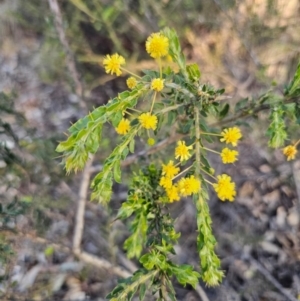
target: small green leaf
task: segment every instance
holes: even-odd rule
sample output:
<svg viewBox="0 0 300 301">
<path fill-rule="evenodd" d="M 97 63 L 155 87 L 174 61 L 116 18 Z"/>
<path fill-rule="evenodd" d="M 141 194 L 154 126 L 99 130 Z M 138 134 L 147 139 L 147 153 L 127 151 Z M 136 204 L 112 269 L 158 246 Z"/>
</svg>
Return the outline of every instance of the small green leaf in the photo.
<svg viewBox="0 0 300 301">
<path fill-rule="evenodd" d="M 198 82 L 201 76 L 201 73 L 199 67 L 195 62 L 194 64 L 188 65 L 187 64 L 186 70 L 187 68 L 187 72 L 189 76 L 189 78 L 190 80 L 196 82 L 197 80 Z"/>
<path fill-rule="evenodd" d="M 227 102 L 222 109 L 219 114 L 219 116 L 221 119 L 225 117 L 226 117 L 227 113 L 228 114 L 230 107 L 230 106 Z"/>
<path fill-rule="evenodd" d="M 114 179 L 117 183 L 121 183 L 121 170 L 120 161 L 116 161 L 114 167 Z"/>
<path fill-rule="evenodd" d="M 236 103 L 234 111 L 237 112 L 245 108 L 248 103 L 248 98 L 245 98 L 241 100 Z"/>
<path fill-rule="evenodd" d="M 54 253 L 54 247 L 52 246 L 48 246 L 44 251 L 45 256 L 48 257 L 53 255 Z"/>
<path fill-rule="evenodd" d="M 146 286 L 144 282 L 143 284 L 141 284 L 139 291 L 139 300 L 142 301 L 143 301 L 146 293 Z"/>
</svg>

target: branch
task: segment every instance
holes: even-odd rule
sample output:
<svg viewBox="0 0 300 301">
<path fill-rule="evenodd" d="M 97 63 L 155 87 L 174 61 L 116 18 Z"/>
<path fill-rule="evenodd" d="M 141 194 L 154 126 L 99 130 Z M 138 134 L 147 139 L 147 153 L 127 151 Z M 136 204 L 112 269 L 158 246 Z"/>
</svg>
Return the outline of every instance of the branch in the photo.
<svg viewBox="0 0 300 301">
<path fill-rule="evenodd" d="M 275 103 L 273 104 L 262 104 L 256 107 L 256 105 L 251 105 L 247 108 L 242 109 L 235 114 L 234 116 L 230 117 L 210 125 L 213 126 L 222 126 L 240 119 L 240 118 L 244 118 L 252 116 L 262 111 L 266 110 L 270 110 Z M 298 97 L 291 97 L 293 98 L 288 98 L 284 99 L 283 103 L 286 104 L 296 103 L 300 104 L 300 98 Z"/>
<path fill-rule="evenodd" d="M 93 155 L 87 163 L 83 171 L 82 175 L 82 179 L 79 192 L 79 196 L 76 215 L 75 222 L 75 226 L 73 240 L 73 252 L 75 253 L 80 252 L 80 248 L 83 234 L 84 226 L 84 217 L 86 202 L 88 191 L 90 179 L 90 174 L 89 170 L 92 164 L 94 156 Z"/>
<path fill-rule="evenodd" d="M 292 301 L 300 301 L 294 297 L 291 293 L 284 288 L 282 286 L 271 274 L 268 270 L 261 265 L 258 261 L 253 258 L 250 258 L 250 261 L 263 276 L 276 288 L 277 288 L 279 292 L 287 298 L 287 300 Z"/>
</svg>

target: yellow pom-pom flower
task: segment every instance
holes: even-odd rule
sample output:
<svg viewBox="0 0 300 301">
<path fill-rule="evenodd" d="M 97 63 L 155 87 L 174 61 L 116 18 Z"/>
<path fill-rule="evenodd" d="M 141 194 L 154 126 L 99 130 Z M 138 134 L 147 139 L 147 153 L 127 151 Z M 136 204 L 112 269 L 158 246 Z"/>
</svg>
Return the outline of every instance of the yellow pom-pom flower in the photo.
<svg viewBox="0 0 300 301">
<path fill-rule="evenodd" d="M 175 166 L 174 167 L 174 163 L 171 159 L 167 165 L 164 165 L 163 163 L 162 168 L 162 175 L 164 175 L 169 178 L 172 178 L 179 173 L 180 169 L 181 168 L 179 168 Z"/>
<path fill-rule="evenodd" d="M 289 145 L 283 149 L 283 154 L 287 157 L 287 161 L 293 160 L 294 159 L 296 154 L 297 154 L 297 150 L 295 146 L 293 145 Z"/>
<path fill-rule="evenodd" d="M 242 135 L 240 129 L 237 127 L 234 127 L 226 129 L 221 132 L 222 138 L 219 140 L 222 142 L 224 142 L 228 144 L 230 143 L 234 146 L 238 145 L 237 144 L 237 142 L 241 137 L 242 139 Z"/>
<path fill-rule="evenodd" d="M 116 131 L 119 135 L 123 135 L 127 134 L 130 129 L 130 121 L 127 119 L 123 118 L 120 122 L 117 128 L 116 127 Z"/>
<path fill-rule="evenodd" d="M 156 142 L 154 138 L 148 138 L 147 143 L 149 146 L 153 146 L 155 143 Z"/>
<path fill-rule="evenodd" d="M 103 64 L 105 68 L 105 72 L 109 74 L 114 74 L 114 73 L 118 76 L 120 76 L 122 73 L 121 69 L 120 69 L 122 64 L 123 65 L 125 64 L 125 60 L 124 57 L 118 54 L 113 54 L 112 56 L 108 55 L 107 54 L 104 60 L 103 59 Z"/>
<path fill-rule="evenodd" d="M 175 150 L 175 158 L 178 159 L 179 157 L 180 161 L 183 161 L 188 160 L 191 156 L 191 155 L 189 151 L 191 148 L 192 150 L 192 146 L 187 146 L 185 145 L 185 141 L 178 141 L 177 146 Z"/>
<path fill-rule="evenodd" d="M 138 117 L 139 121 L 143 128 L 147 129 L 151 129 L 155 130 L 157 126 L 157 117 L 155 115 L 151 115 L 148 111 L 148 113 L 143 113 Z"/>
<path fill-rule="evenodd" d="M 233 201 L 236 194 L 235 187 L 235 183 L 233 182 L 231 182 L 231 177 L 225 174 L 224 174 L 217 176 L 218 181 L 215 185 L 214 183 L 213 186 L 216 192 L 219 199 L 223 201 L 227 200 L 226 199 L 230 201 Z"/>
<path fill-rule="evenodd" d="M 160 33 L 152 33 L 148 38 L 146 42 L 146 50 L 150 55 L 151 57 L 155 58 L 159 58 L 167 55 L 168 54 L 169 46 L 169 41 L 167 37 Z"/>
<path fill-rule="evenodd" d="M 137 82 L 136 78 L 132 77 L 129 77 L 126 82 L 129 89 L 134 89 L 137 84 Z"/>
<path fill-rule="evenodd" d="M 238 160 L 237 155 L 238 157 L 238 151 L 234 150 L 230 150 L 229 148 L 224 148 L 221 153 L 222 162 L 225 164 L 232 163 L 233 163 Z"/>
<path fill-rule="evenodd" d="M 178 188 L 179 194 L 183 196 L 187 196 L 199 192 L 199 191 L 201 187 L 201 182 L 192 175 L 193 176 L 191 176 L 187 178 L 182 178 L 178 183 Z"/>
<path fill-rule="evenodd" d="M 162 89 L 163 91 L 164 85 L 164 80 L 159 78 L 156 78 L 152 80 L 151 85 L 151 89 L 157 92 L 161 91 Z"/>
<path fill-rule="evenodd" d="M 176 185 L 172 185 L 171 187 L 166 190 L 167 196 L 169 200 L 169 202 L 179 201 L 180 199 L 180 197 L 178 193 L 178 189 Z"/>
<path fill-rule="evenodd" d="M 159 185 L 165 188 L 166 190 L 171 188 L 173 184 L 172 185 L 172 180 L 170 178 L 166 177 L 161 177 Z"/>
</svg>

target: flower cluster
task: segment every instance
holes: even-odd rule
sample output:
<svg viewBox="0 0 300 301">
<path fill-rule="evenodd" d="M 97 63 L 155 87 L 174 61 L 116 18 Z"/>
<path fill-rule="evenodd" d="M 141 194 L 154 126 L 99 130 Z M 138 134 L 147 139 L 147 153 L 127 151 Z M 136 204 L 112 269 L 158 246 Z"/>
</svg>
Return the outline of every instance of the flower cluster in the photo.
<svg viewBox="0 0 300 301">
<path fill-rule="evenodd" d="M 168 55 L 169 47 L 169 41 L 167 37 L 162 34 L 163 33 L 157 32 L 159 33 L 154 33 L 149 36 L 146 42 L 146 50 L 152 58 L 160 58 Z M 105 72 L 109 74 L 115 74 L 119 76 L 122 74 L 122 70 L 132 74 L 121 66 L 125 64 L 125 58 L 117 53 L 112 55 L 106 55 L 103 61 L 103 64 L 105 68 Z M 156 130 L 157 127 L 158 119 L 156 115 L 151 113 L 155 103 L 156 92 L 153 97 L 150 112 L 140 113 L 137 118 L 142 128 L 149 130 L 149 129 Z M 159 61 L 160 71 L 160 78 L 153 78 L 150 83 L 145 83 L 145 87 L 150 90 L 157 92 L 163 91 L 164 87 L 164 80 L 162 77 L 162 70 L 161 61 Z M 115 129 L 119 135 L 125 135 L 129 132 L 130 128 L 130 120 L 123 118 Z M 137 75 L 131 76 L 125 81 L 129 89 L 132 90 L 137 86 L 138 82 L 137 78 L 139 79 L 141 78 Z M 154 139 L 149 137 L 148 142 L 149 145 L 153 145 L 156 141 Z M 138 112 L 138 110 L 134 110 Z"/>
<path fill-rule="evenodd" d="M 168 165 L 163 165 L 162 177 L 159 184 L 165 189 L 167 197 L 169 202 L 179 201 L 181 196 L 185 197 L 199 192 L 201 188 L 201 184 L 200 180 L 196 179 L 194 175 L 188 177 L 184 177 L 180 179 L 177 183 L 174 183 L 172 178 L 179 173 L 179 169 L 173 165 L 173 161 L 169 161 Z M 171 172 L 166 174 L 166 169 Z M 169 177 L 171 174 L 173 177 Z"/>
<path fill-rule="evenodd" d="M 178 201 L 182 197 L 190 196 L 199 192 L 201 188 L 201 183 L 199 179 L 193 175 L 182 177 L 174 184 L 174 180 L 180 171 L 178 164 L 185 165 L 195 152 L 193 146 L 196 142 L 188 146 L 184 140 L 179 140 L 176 144 L 174 158 L 180 162 L 176 165 L 172 160 L 167 164 L 162 164 L 162 173 L 159 184 L 165 189 L 169 202 Z M 125 82 L 130 90 L 134 90 L 138 83 L 144 83 L 144 88 L 149 91 L 160 92 L 165 88 L 165 80 L 162 74 L 162 67 L 160 58 L 169 56 L 169 40 L 163 33 L 159 32 L 150 35 L 146 41 L 146 52 L 153 58 L 158 60 L 160 76 L 156 78 L 152 78 L 150 82 L 143 82 L 138 75 L 129 77 Z M 156 108 L 155 103 L 157 93 L 147 95 L 152 95 L 152 102 L 150 110 L 145 112 L 141 112 L 132 107 L 133 113 L 126 110 L 130 118 L 137 119 L 140 127 L 146 130 L 148 137 L 147 143 L 151 146 L 155 143 L 155 140 L 149 136 L 149 130 L 157 130 L 159 114 L 152 110 Z M 218 196 L 222 201 L 226 200 L 233 201 L 235 194 L 235 185 L 227 174 L 223 174 L 215 178 L 216 183 L 211 183 Z M 122 67 L 125 63 L 125 59 L 119 54 L 107 55 L 103 61 L 106 73 L 121 75 L 123 71 L 131 73 Z M 220 136 L 220 141 L 231 145 L 236 148 L 238 142 L 242 137 L 241 130 L 237 127 L 225 128 L 220 134 L 211 134 Z M 237 150 L 226 147 L 219 153 L 224 164 L 230 164 L 236 162 L 239 154 Z M 119 135 L 125 135 L 129 133 L 131 129 L 130 120 L 124 117 L 115 129 Z M 295 146 L 290 146 L 286 147 L 283 151 L 289 160 L 293 159 L 297 151 Z M 217 153 L 216 151 L 205 148 L 201 143 L 200 148 L 208 150 Z M 184 173 L 192 167 L 190 166 L 181 173 Z"/>
<path fill-rule="evenodd" d="M 181 197 L 185 197 L 199 192 L 201 188 L 201 183 L 199 179 L 195 178 L 195 176 L 191 175 L 187 177 L 182 177 L 177 183 L 173 183 L 173 181 L 178 175 L 180 168 L 175 165 L 174 166 L 174 161 L 170 160 L 168 164 L 162 164 L 162 176 L 159 184 L 164 188 L 169 202 L 179 201 Z M 180 162 L 184 162 L 189 159 L 192 155 L 190 152 L 193 146 L 186 146 L 185 141 L 177 141 L 177 146 L 175 149 L 175 158 L 180 160 Z"/>
</svg>

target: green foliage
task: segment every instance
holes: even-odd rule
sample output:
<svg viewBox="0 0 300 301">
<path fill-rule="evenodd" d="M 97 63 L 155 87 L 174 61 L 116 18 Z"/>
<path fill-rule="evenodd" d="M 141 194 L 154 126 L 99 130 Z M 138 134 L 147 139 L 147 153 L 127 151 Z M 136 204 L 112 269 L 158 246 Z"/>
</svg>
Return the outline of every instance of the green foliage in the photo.
<svg viewBox="0 0 300 301">
<path fill-rule="evenodd" d="M 144 296 L 145 283 L 151 281 L 147 286 L 151 286 L 151 282 L 159 284 L 152 294 L 158 292 L 162 296 L 167 293 L 175 299 L 174 289 L 170 277 L 175 276 L 180 284 L 184 285 L 189 284 L 195 287 L 198 282 L 200 274 L 188 265 L 177 265 L 168 259 L 168 255 L 175 254 L 173 247 L 180 235 L 174 231 L 174 221 L 169 214 L 165 214 L 166 204 L 163 200 L 164 196 L 163 191 L 159 185 L 159 180 L 161 171 L 156 169 L 154 165 L 151 165 L 133 177 L 129 192 L 128 200 L 123 203 L 118 213 L 119 218 L 126 219 L 134 214 L 135 218 L 130 222 L 132 234 L 126 241 L 124 245 L 127 250 L 129 257 L 137 256 L 144 269 L 139 269 L 137 273 L 132 277 L 121 283 L 106 297 L 111 300 L 129 300 L 138 289 L 140 289 L 140 295 Z M 146 246 L 149 251 L 140 257 L 142 251 Z"/>
<path fill-rule="evenodd" d="M 142 76 L 136 76 L 137 84 L 133 90 L 123 92 L 103 106 L 97 108 L 74 124 L 69 130 L 69 138 L 58 145 L 57 151 L 63 153 L 66 172 L 81 170 L 91 154 L 95 154 L 100 147 L 103 125 L 109 122 L 122 137 L 115 148 L 106 159 L 101 170 L 94 178 L 91 185 L 93 190 L 92 197 L 107 205 L 113 192 L 113 182 L 122 183 L 121 167 L 129 152 L 134 153 L 136 137 L 140 137 L 145 141 L 153 142 L 168 136 L 168 132 L 174 132 L 183 139 L 178 141 L 174 156 L 178 163 L 172 161 L 161 165 L 163 154 L 150 158 L 151 165 L 141 161 L 141 168 L 132 178 L 127 200 L 123 203 L 118 212 L 117 218 L 128 221 L 131 233 L 123 245 L 129 258 L 137 257 L 142 266 L 133 276 L 120 282 L 107 298 L 111 300 L 131 300 L 136 293 L 143 299 L 147 289 L 153 294 L 158 293 L 160 300 L 176 300 L 172 279 L 175 277 L 179 283 L 195 287 L 200 277 L 207 285 L 214 286 L 221 282 L 224 274 L 220 269 L 221 263 L 215 252 L 216 240 L 213 234 L 207 196 L 210 184 L 221 200 L 232 200 L 236 194 L 235 185 L 227 174 L 216 176 L 207 156 L 208 151 L 221 155 L 223 163 L 234 163 L 225 161 L 220 152 L 208 148 L 206 144 L 221 140 L 234 147 L 242 136 L 239 128 L 235 127 L 223 130 L 219 127 L 213 128 L 208 124 L 211 117 L 223 124 L 233 122 L 241 124 L 244 117 L 257 117 L 258 111 L 271 109 L 269 132 L 270 139 L 269 144 L 273 147 L 281 147 L 287 138 L 285 122 L 285 106 L 289 105 L 292 114 L 299 114 L 298 98 L 295 104 L 291 106 L 291 97 L 296 97 L 298 81 L 298 71 L 289 87 L 288 91 L 284 97 L 279 96 L 270 90 L 256 99 L 248 98 L 240 100 L 232 111 L 229 102 L 219 101 L 225 89 L 216 89 L 210 85 L 201 82 L 200 68 L 195 64 L 186 65 L 186 60 L 181 50 L 178 36 L 174 30 L 167 28 L 160 33 L 169 40 L 168 53 L 180 71 L 176 72 L 169 66 L 163 67 L 159 57 L 159 71 L 145 69 Z M 170 259 L 180 235 L 174 228 L 174 220 L 169 213 L 168 204 L 193 194 L 197 217 L 197 245 L 201 268 L 198 272 L 188 265 L 178 265 Z M 71 0 L 75 5 L 91 17 L 92 11 L 83 6 L 83 1 Z M 156 91 L 152 86 L 153 79 L 160 79 L 164 86 L 162 91 Z M 114 63 L 115 73 L 121 68 Z M 150 152 L 160 151 L 155 145 Z M 108 11 L 108 16 L 114 12 Z"/>
<path fill-rule="evenodd" d="M 274 107 L 270 116 L 270 118 L 271 122 L 267 131 L 267 134 L 270 136 L 269 145 L 271 147 L 277 148 L 283 146 L 284 142 L 287 138 L 287 134 L 285 128 L 285 123 L 283 118 L 284 112 L 284 111 L 281 106 L 277 106 L 275 107 Z"/>
<path fill-rule="evenodd" d="M 285 90 L 285 96 L 292 97 L 299 97 L 300 95 L 300 60 L 299 62 L 296 71 L 296 72 L 291 82 L 287 87 Z"/>
</svg>

